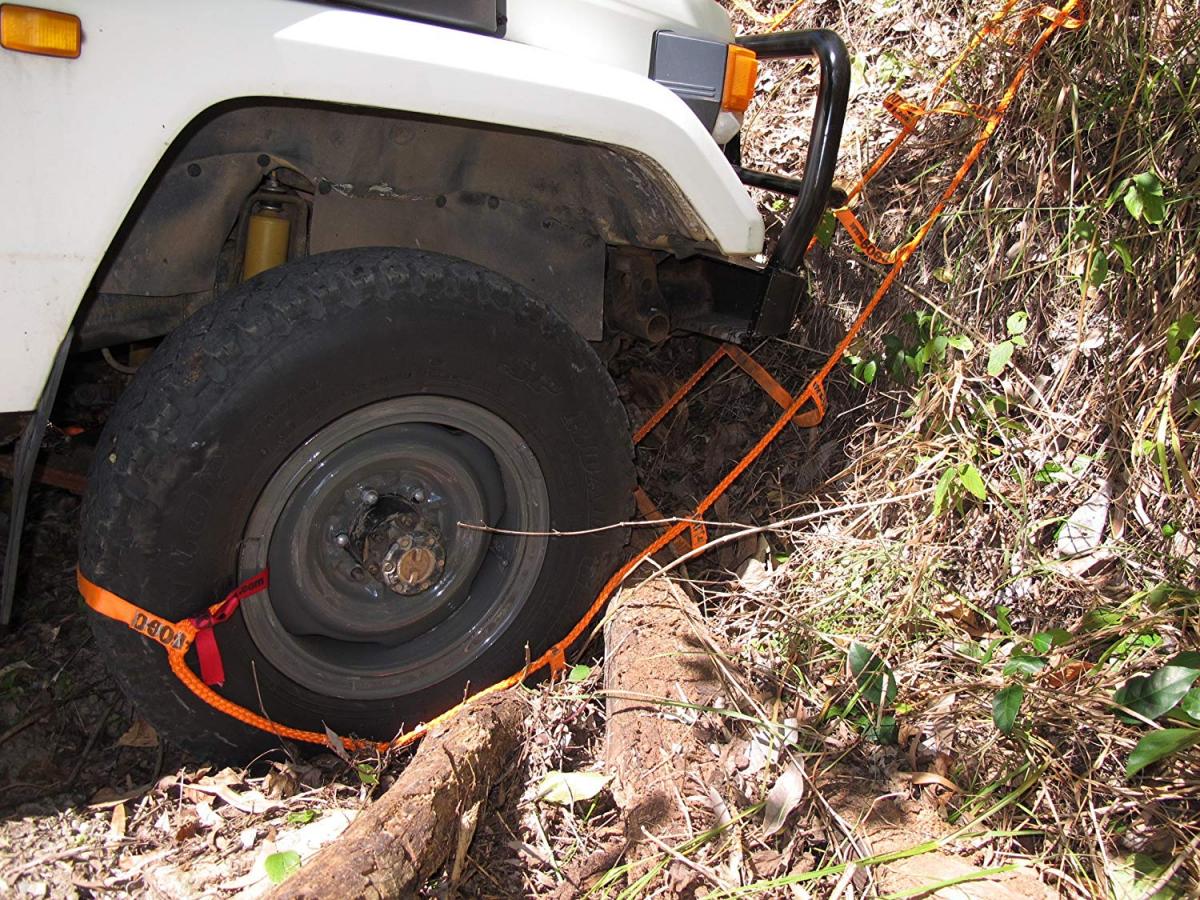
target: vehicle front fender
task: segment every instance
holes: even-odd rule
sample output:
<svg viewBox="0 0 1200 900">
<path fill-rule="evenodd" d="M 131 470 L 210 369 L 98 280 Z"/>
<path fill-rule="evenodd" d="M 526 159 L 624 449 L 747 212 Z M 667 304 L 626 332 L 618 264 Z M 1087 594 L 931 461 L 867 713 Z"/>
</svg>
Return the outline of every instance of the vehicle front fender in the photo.
<svg viewBox="0 0 1200 900">
<path fill-rule="evenodd" d="M 764 227 L 751 199 L 711 138 L 683 102 L 664 87 L 623 69 L 503 40 L 352 10 L 326 9 L 293 0 L 214 0 L 187 6 L 144 0 L 63 0 L 54 6 L 81 16 L 85 38 L 80 59 L 64 60 L 0 51 L 0 119 L 4 124 L 0 163 L 5 179 L 5 215 L 0 218 L 0 354 L 6 368 L 0 381 L 0 412 L 34 408 L 58 346 L 103 258 L 168 148 L 198 114 L 222 102 L 247 97 L 294 99 L 398 111 L 545 133 L 622 149 L 643 158 L 694 215 L 694 240 L 709 241 L 729 256 L 760 252 Z"/>
</svg>

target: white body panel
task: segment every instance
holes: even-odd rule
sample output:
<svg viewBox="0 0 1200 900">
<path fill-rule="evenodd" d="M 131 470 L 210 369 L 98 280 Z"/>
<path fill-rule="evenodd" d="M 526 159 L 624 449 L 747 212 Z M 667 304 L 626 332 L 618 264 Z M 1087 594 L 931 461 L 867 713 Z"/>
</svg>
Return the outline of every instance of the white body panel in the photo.
<svg viewBox="0 0 1200 900">
<path fill-rule="evenodd" d="M 80 15 L 86 36 L 80 59 L 62 60 L 0 50 L 0 169 L 4 174 L 0 244 L 0 412 L 33 409 L 45 382 L 52 358 L 97 267 L 137 194 L 169 145 L 194 116 L 218 102 L 244 97 L 295 98 L 402 110 L 548 132 L 629 148 L 655 160 L 678 187 L 721 250 L 730 255 L 753 255 L 762 249 L 763 221 L 715 143 L 681 100 L 643 75 L 652 31 L 665 26 L 700 33 L 716 28 L 728 35 L 728 19 L 708 0 L 621 3 L 616 0 L 509 0 L 510 36 L 502 40 L 404 20 L 286 0 L 211 0 L 190 4 L 152 0 L 58 0 L 48 5 Z M 567 10 L 577 10 L 583 23 L 570 33 Z"/>
</svg>

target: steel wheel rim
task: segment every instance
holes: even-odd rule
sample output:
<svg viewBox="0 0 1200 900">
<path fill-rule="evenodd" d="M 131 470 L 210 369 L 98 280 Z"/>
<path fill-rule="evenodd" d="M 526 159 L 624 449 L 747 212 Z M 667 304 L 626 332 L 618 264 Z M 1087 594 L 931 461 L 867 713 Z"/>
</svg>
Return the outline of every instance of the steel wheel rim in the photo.
<svg viewBox="0 0 1200 900">
<path fill-rule="evenodd" d="M 415 693 L 444 680 L 479 658 L 521 611 L 540 573 L 546 550 L 546 537 L 500 534 L 458 527 L 457 522 L 492 518 L 498 529 L 546 533 L 550 521 L 549 498 L 542 469 L 530 448 L 507 422 L 479 405 L 455 398 L 424 395 L 385 400 L 350 412 L 319 430 L 285 460 L 262 491 L 248 520 L 238 560 L 240 578 L 270 567 L 271 587 L 260 600 L 244 606 L 246 627 L 261 654 L 289 679 L 318 694 L 345 699 L 384 699 Z M 400 512 L 387 520 L 395 529 L 407 506 L 419 511 L 420 522 L 413 534 L 418 537 L 440 530 L 445 566 L 430 588 L 400 597 L 385 587 L 378 573 L 353 584 L 341 563 L 355 559 L 337 546 L 336 535 L 349 528 L 355 490 L 364 505 L 374 489 Z M 428 508 L 415 506 L 388 486 L 406 483 L 428 492 Z"/>
</svg>

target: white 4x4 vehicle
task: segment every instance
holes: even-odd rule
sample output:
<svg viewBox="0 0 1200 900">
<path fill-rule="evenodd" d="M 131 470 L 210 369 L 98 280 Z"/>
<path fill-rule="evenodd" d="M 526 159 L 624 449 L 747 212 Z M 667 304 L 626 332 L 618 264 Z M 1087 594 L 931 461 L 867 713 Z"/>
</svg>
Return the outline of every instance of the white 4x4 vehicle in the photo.
<svg viewBox="0 0 1200 900">
<path fill-rule="evenodd" d="M 634 479 L 628 422 L 607 371 L 590 344 L 617 330 L 654 343 L 682 331 L 736 341 L 787 330 L 804 289 L 803 256 L 829 194 L 849 83 L 845 48 L 830 31 L 794 32 L 735 39 L 726 12 L 712 0 L 212 0 L 191 5 L 150 0 L 54 0 L 53 9 L 0 5 L 0 169 L 6 176 L 0 230 L 0 415 L 21 421 L 3 615 L 8 617 L 25 491 L 63 365 L 69 354 L 163 337 L 108 419 L 92 464 L 82 518 L 80 570 L 85 579 L 172 622 L 201 611 L 248 575 L 269 569 L 270 588 L 221 626 L 222 696 L 291 726 L 385 739 L 517 669 L 570 630 L 624 551 L 619 529 L 556 541 L 544 532 L 589 529 L 627 519 Z M 248 754 L 272 739 L 200 701 L 176 679 L 161 648 L 115 621 L 93 614 L 96 639 L 122 685 L 156 727 L 198 752 Z M 815 56 L 822 77 L 807 167 L 798 180 L 740 169 L 736 131 L 754 88 L 756 57 Z M 745 183 L 797 196 L 793 212 L 771 259 L 760 263 L 764 228 Z"/>
</svg>

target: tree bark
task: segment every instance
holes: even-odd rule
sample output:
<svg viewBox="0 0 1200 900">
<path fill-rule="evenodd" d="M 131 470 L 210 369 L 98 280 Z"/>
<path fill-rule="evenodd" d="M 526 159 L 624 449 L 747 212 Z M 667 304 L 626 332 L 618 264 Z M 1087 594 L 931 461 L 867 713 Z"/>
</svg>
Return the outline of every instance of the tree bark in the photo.
<svg viewBox="0 0 1200 900">
<path fill-rule="evenodd" d="M 322 850 L 313 860 L 271 893 L 272 900 L 341 897 L 375 900 L 412 896 L 423 881 L 435 873 L 455 849 L 461 815 L 486 798 L 491 785 L 507 770 L 523 742 L 528 705 L 517 692 L 509 690 L 473 703 L 454 716 L 442 729 L 426 737 L 409 765 L 384 795 L 357 818 L 341 838 Z"/>
<path fill-rule="evenodd" d="M 713 660 L 712 639 L 695 604 L 678 587 L 665 578 L 658 578 L 621 593 L 613 602 L 606 619 L 604 676 L 607 695 L 605 751 L 606 769 L 615 775 L 612 794 L 623 814 L 627 862 L 661 858 L 663 847 L 646 837 L 645 831 L 672 847 L 692 836 L 696 818 L 713 820 L 707 803 L 689 812 L 685 797 L 720 792 L 723 782 L 716 757 L 709 751 L 701 713 L 680 703 L 708 706 L 724 691 L 719 671 Z M 673 863 L 666 874 L 676 894 L 683 892 L 678 881 L 691 879 Z M 642 871 L 636 869 L 629 877 L 633 881 Z"/>
</svg>

